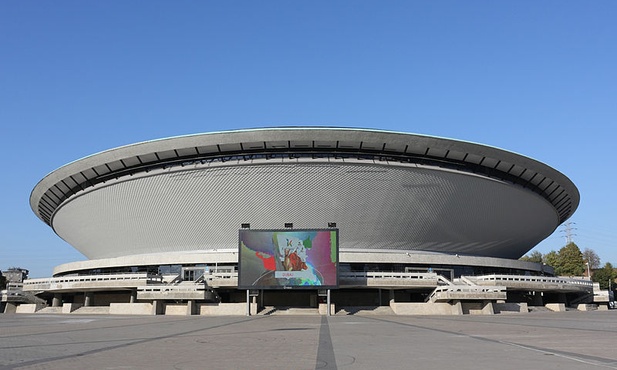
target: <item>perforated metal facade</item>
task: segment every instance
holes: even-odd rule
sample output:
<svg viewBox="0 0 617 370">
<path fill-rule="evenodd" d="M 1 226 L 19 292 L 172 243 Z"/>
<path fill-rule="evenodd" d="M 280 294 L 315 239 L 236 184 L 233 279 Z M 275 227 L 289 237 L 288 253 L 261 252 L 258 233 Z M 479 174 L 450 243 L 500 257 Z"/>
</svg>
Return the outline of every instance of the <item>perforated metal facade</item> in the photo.
<svg viewBox="0 0 617 370">
<path fill-rule="evenodd" d="M 43 221 L 51 225 L 57 234 L 90 258 L 104 258 L 140 254 L 237 248 L 237 231 L 242 223 L 250 223 L 253 228 L 280 228 L 287 222 L 299 228 L 321 228 L 334 221 L 340 230 L 341 250 L 419 250 L 510 258 L 518 258 L 548 235 L 576 209 L 579 199 L 576 187 L 561 173 L 539 162 L 513 153 L 481 145 L 425 136 L 358 129 L 289 128 L 248 130 L 181 137 L 143 143 L 115 149 L 76 161 L 51 173 L 36 186 L 31 197 L 32 208 Z"/>
</svg>

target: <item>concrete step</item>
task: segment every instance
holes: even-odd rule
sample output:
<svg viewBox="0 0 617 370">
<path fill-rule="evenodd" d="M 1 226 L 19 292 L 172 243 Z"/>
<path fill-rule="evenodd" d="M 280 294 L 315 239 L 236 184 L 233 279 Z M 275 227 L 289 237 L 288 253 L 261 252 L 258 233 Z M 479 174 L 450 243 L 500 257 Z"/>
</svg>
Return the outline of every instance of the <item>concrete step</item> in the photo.
<svg viewBox="0 0 617 370">
<path fill-rule="evenodd" d="M 319 310 L 316 308 L 292 307 L 273 307 L 269 306 L 271 307 L 266 307 L 258 314 L 263 315 L 319 315 Z"/>
<path fill-rule="evenodd" d="M 336 315 L 394 315 L 394 313 L 390 306 L 346 306 L 348 307 L 343 307 L 336 311 Z"/>
<path fill-rule="evenodd" d="M 270 315 L 276 310 L 275 307 L 271 306 L 266 306 L 268 307 L 264 307 L 260 312 L 259 310 L 258 315 Z"/>
<path fill-rule="evenodd" d="M 90 306 L 86 307 L 81 307 L 71 313 L 75 314 L 109 314 L 110 310 L 110 306 Z"/>
<path fill-rule="evenodd" d="M 37 313 L 50 314 L 61 314 L 62 312 L 62 307 L 45 307 L 38 311 L 37 312 Z"/>
</svg>

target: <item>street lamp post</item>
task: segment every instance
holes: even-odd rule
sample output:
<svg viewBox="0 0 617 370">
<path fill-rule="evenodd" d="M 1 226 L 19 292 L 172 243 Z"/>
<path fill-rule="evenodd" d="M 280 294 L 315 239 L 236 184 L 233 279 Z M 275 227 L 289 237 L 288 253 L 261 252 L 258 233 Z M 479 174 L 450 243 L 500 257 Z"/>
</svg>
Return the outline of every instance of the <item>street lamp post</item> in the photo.
<svg viewBox="0 0 617 370">
<path fill-rule="evenodd" d="M 587 270 L 587 275 L 590 280 L 591 278 L 590 271 L 590 267 L 589 262 L 586 262 Z"/>
</svg>

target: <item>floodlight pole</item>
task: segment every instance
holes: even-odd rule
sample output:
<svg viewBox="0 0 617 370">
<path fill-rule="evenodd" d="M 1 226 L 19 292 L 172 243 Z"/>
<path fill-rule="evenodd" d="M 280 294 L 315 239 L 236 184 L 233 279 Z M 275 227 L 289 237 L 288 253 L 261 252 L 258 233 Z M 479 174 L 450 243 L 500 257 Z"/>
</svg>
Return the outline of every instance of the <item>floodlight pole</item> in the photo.
<svg viewBox="0 0 617 370">
<path fill-rule="evenodd" d="M 246 293 L 246 299 L 247 303 L 246 310 L 246 316 L 250 316 L 250 292 L 247 288 Z"/>
<path fill-rule="evenodd" d="M 327 289 L 327 307 L 326 312 L 327 310 L 327 316 L 331 316 L 331 302 L 330 289 Z"/>
</svg>

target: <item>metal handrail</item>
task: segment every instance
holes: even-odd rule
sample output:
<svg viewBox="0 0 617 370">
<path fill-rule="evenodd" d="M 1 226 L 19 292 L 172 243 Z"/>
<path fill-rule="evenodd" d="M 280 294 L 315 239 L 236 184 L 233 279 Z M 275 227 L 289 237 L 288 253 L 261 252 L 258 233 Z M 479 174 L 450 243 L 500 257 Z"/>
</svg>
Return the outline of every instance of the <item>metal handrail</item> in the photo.
<svg viewBox="0 0 617 370">
<path fill-rule="evenodd" d="M 516 275 L 498 275 L 495 274 L 491 275 L 468 277 L 469 279 L 479 281 L 503 281 L 526 282 L 551 283 L 564 284 L 579 285 L 589 287 L 593 287 L 593 282 L 589 280 L 571 278 L 557 277 L 536 276 Z"/>
</svg>

